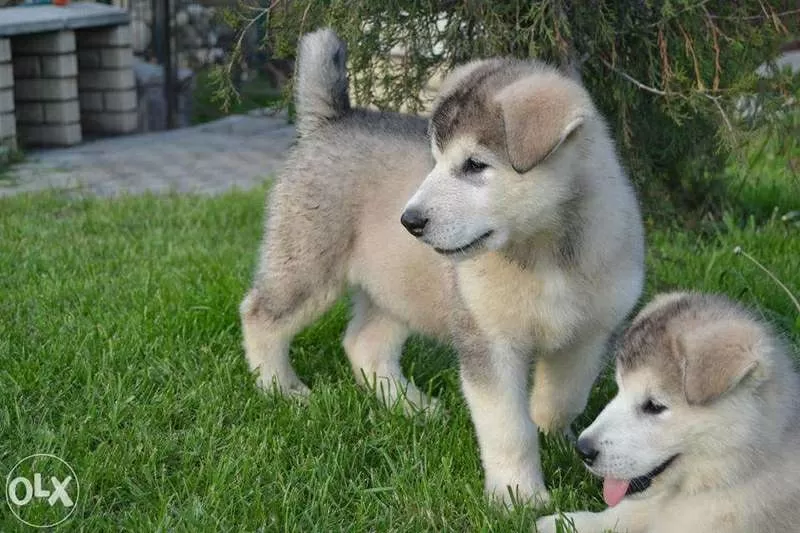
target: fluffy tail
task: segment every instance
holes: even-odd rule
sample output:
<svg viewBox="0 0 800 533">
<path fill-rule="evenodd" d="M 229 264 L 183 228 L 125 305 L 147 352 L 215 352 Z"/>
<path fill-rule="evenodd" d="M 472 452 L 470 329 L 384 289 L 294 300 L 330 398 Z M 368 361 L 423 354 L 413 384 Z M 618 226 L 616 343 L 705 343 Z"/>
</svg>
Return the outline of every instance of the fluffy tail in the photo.
<svg viewBox="0 0 800 533">
<path fill-rule="evenodd" d="M 298 132 L 302 135 L 306 135 L 321 126 L 344 115 L 350 108 L 346 63 L 347 47 L 332 30 L 326 28 L 304 35 L 299 45 L 298 64 L 295 85 L 295 96 Z"/>
</svg>

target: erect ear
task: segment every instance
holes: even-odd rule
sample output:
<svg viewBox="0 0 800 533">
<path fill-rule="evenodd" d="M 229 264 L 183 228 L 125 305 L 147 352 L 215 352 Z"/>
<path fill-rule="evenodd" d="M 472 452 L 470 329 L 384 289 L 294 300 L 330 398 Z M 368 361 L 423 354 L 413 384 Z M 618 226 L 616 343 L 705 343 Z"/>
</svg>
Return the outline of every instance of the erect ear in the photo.
<svg viewBox="0 0 800 533">
<path fill-rule="evenodd" d="M 588 112 L 585 107 L 586 98 L 578 88 L 559 77 L 547 75 L 534 75 L 517 81 L 503 89 L 497 96 L 496 100 L 500 107 L 505 133 L 506 149 L 513 168 L 519 173 L 527 172 L 557 151 L 567 139 L 581 127 Z"/>
<path fill-rule="evenodd" d="M 695 328 L 677 335 L 675 339 L 675 347 L 683 363 L 683 381 L 685 397 L 690 405 L 705 405 L 734 389 L 759 366 L 757 345 L 763 333 L 754 324 L 740 320 L 722 320 L 707 326 Z"/>
</svg>

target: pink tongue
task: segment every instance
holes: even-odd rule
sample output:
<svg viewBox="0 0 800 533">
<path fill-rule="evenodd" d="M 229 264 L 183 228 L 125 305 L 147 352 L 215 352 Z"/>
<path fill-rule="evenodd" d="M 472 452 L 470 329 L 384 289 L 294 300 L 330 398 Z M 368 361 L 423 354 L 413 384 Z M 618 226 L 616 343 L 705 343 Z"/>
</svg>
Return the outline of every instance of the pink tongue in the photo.
<svg viewBox="0 0 800 533">
<path fill-rule="evenodd" d="M 625 496 L 629 487 L 630 481 L 626 480 L 620 480 L 612 478 L 605 478 L 603 485 L 603 493 L 604 501 L 611 507 L 616 506 Z"/>
</svg>

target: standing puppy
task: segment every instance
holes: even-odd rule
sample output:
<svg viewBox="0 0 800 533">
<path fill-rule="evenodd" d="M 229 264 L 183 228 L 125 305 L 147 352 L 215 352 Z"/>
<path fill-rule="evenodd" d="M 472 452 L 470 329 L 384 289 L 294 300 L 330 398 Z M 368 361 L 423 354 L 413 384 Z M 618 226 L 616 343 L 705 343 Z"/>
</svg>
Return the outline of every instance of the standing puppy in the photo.
<svg viewBox="0 0 800 533">
<path fill-rule="evenodd" d="M 240 306 L 246 357 L 260 384 L 292 395 L 309 392 L 290 366 L 288 351 L 293 336 L 322 313 L 351 286 L 354 313 L 342 343 L 358 380 L 374 386 L 385 403 L 402 402 L 409 410 L 431 408 L 431 401 L 401 374 L 401 349 L 411 330 L 454 344 L 460 353 L 462 383 L 476 429 L 489 493 L 506 499 L 510 489 L 523 498 L 548 499 L 540 467 L 536 425 L 545 431 L 562 430 L 583 410 L 610 335 L 639 298 L 643 275 L 643 236 L 637 202 L 618 161 L 604 122 L 583 87 L 542 63 L 504 59 L 477 61 L 455 70 L 445 81 L 426 134 L 426 122 L 414 116 L 350 109 L 343 43 L 328 29 L 305 36 L 300 44 L 296 99 L 300 139 L 269 196 L 264 238 L 255 283 Z M 528 394 L 533 359 L 537 360 L 532 396 Z"/>
<path fill-rule="evenodd" d="M 601 533 L 611 530 L 624 533 L 784 533 L 800 531 L 800 381 L 792 366 L 788 348 L 769 328 L 739 306 L 721 296 L 676 293 L 659 296 L 641 312 L 623 338 L 617 356 L 618 394 L 579 439 L 577 448 L 592 472 L 604 477 L 604 498 L 610 509 L 600 513 L 570 513 L 565 516 L 578 533 Z M 556 532 L 556 516 L 549 516 L 536 523 L 539 533 Z"/>
</svg>

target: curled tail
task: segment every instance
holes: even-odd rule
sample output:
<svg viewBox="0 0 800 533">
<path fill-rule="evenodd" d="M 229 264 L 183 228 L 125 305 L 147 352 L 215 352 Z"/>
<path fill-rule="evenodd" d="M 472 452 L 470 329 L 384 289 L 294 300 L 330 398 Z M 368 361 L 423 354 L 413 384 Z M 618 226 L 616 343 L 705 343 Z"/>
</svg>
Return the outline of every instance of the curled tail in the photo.
<svg viewBox="0 0 800 533">
<path fill-rule="evenodd" d="M 323 125 L 344 115 L 350 108 L 346 63 L 347 47 L 332 30 L 326 28 L 307 34 L 301 39 L 298 52 L 298 64 L 295 85 L 295 97 L 298 131 L 302 137 Z"/>
</svg>

